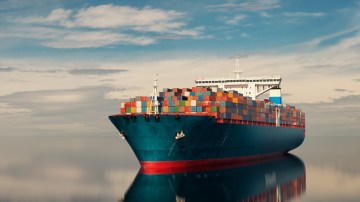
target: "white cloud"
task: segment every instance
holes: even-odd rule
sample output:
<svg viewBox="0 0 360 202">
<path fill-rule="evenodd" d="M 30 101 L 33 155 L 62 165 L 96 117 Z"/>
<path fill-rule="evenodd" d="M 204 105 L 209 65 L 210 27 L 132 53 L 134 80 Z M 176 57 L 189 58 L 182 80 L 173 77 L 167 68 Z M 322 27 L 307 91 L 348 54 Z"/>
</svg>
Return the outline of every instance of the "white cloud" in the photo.
<svg viewBox="0 0 360 202">
<path fill-rule="evenodd" d="M 25 23 L 37 23 L 42 24 L 40 23 L 53 24 L 58 24 L 62 26 L 70 27 L 74 26 L 74 25 L 69 19 L 72 13 L 73 13 L 72 10 L 65 10 L 61 8 L 53 10 L 47 17 L 30 17 L 17 19 L 17 21 Z"/>
<path fill-rule="evenodd" d="M 99 47 L 106 46 L 114 44 L 128 44 L 143 45 L 147 45 L 152 44 L 156 42 L 156 40 L 149 37 L 139 37 L 131 35 L 121 34 L 116 33 L 112 32 L 102 31 L 89 31 L 87 32 L 75 32 L 66 34 L 63 38 L 54 39 L 50 41 L 44 42 L 43 43 L 44 46 L 56 48 L 82 48 Z"/>
<path fill-rule="evenodd" d="M 26 108 L 20 108 L 9 105 L 11 104 L 4 103 L 0 103 L 0 114 L 14 114 L 27 113 L 31 113 L 31 110 Z"/>
<path fill-rule="evenodd" d="M 83 96 L 79 94 L 71 94 L 67 93 L 69 94 L 59 94 L 47 95 L 43 97 L 43 101 L 49 103 L 70 103 L 79 102 L 83 100 Z"/>
<path fill-rule="evenodd" d="M 201 32 L 204 27 L 187 28 L 186 17 L 185 13 L 180 12 L 173 10 L 165 10 L 148 7 L 138 8 L 127 6 L 118 6 L 110 4 L 106 5 L 102 5 L 85 8 L 78 11 L 66 10 L 61 8 L 53 10 L 48 16 L 33 16 L 15 19 L 16 22 L 28 24 L 27 28 L 11 28 L 5 31 L 0 31 L 0 37 L 17 37 L 43 39 L 42 45 L 55 48 L 85 48 L 98 47 L 121 44 L 147 45 L 156 43 L 155 38 L 161 39 L 163 34 L 171 34 L 176 36 L 168 39 L 187 37 L 199 38 Z M 148 36 L 150 32 L 153 36 Z M 87 28 L 86 32 L 83 28 Z M 54 27 L 47 27 L 50 25 Z"/>
<path fill-rule="evenodd" d="M 246 38 L 247 38 L 251 37 L 246 33 L 243 33 L 239 36 Z"/>
<path fill-rule="evenodd" d="M 229 3 L 214 5 L 210 5 L 206 7 L 211 11 L 217 11 L 226 12 L 230 10 L 234 10 L 251 11 L 260 11 L 273 9 L 281 7 L 279 0 L 256 0 L 252 1 L 248 1 L 237 3 Z"/>
<path fill-rule="evenodd" d="M 283 13 L 284 16 L 291 17 L 322 17 L 326 15 L 325 13 L 317 12 L 312 13 L 308 12 L 287 12 Z"/>
<path fill-rule="evenodd" d="M 225 22 L 226 24 L 231 25 L 237 25 L 240 21 L 244 20 L 247 16 L 243 14 L 238 14 L 240 15 L 237 15 L 232 18 L 227 19 Z"/>
<path fill-rule="evenodd" d="M 185 15 L 186 14 L 172 10 L 169 11 L 147 7 L 140 9 L 128 6 L 115 6 L 110 4 L 108 5 L 103 5 L 86 8 L 81 10 L 74 16 L 75 18 L 74 22 L 79 26 L 95 28 L 106 28 L 141 27 L 145 30 L 159 32 L 165 32 L 171 29 L 177 29 L 184 26 L 186 24 L 178 19 L 184 19 Z"/>
<path fill-rule="evenodd" d="M 261 12 L 260 15 L 262 17 L 263 17 L 269 18 L 274 17 L 266 12 Z"/>
</svg>

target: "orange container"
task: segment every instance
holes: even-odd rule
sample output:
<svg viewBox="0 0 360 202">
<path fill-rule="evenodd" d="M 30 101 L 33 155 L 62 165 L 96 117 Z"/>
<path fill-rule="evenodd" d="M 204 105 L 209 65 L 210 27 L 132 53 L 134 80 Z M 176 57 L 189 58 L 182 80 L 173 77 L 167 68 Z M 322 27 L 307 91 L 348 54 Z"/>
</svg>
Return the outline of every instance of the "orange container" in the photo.
<svg viewBox="0 0 360 202">
<path fill-rule="evenodd" d="M 180 114 L 181 113 L 185 113 L 185 106 L 180 106 L 179 109 Z"/>
<path fill-rule="evenodd" d="M 162 109 L 164 113 L 168 113 L 169 111 L 169 110 L 168 106 L 163 106 Z"/>
<path fill-rule="evenodd" d="M 211 111 L 211 110 L 210 106 L 206 107 L 205 108 L 205 112 L 210 113 Z"/>
</svg>

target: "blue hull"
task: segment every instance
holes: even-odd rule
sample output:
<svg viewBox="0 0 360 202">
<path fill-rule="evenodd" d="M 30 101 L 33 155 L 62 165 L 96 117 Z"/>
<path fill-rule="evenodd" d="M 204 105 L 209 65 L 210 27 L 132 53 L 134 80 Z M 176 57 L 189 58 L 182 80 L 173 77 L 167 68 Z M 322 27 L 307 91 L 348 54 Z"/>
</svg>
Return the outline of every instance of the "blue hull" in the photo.
<svg viewBox="0 0 360 202">
<path fill-rule="evenodd" d="M 123 116 L 114 115 L 108 117 L 118 130 L 122 133 L 134 152 L 140 162 L 160 162 L 183 161 L 206 160 L 229 159 L 243 157 L 259 156 L 269 154 L 276 154 L 285 153 L 296 148 L 304 142 L 305 132 L 305 128 L 298 128 L 267 126 L 221 123 L 217 123 L 214 117 L 184 115 L 177 118 L 175 115 L 160 115 L 158 121 L 152 114 L 147 120 L 143 115 Z M 181 130 L 185 133 L 185 137 L 175 140 L 176 132 Z"/>
</svg>

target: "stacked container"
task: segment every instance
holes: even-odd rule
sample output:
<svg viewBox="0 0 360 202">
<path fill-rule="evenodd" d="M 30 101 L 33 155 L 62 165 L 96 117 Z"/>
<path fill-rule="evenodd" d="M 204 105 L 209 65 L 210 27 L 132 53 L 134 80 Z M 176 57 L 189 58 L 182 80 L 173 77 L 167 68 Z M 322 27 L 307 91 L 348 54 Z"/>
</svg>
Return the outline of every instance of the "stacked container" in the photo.
<svg viewBox="0 0 360 202">
<path fill-rule="evenodd" d="M 214 116 L 219 123 L 255 124 L 258 125 L 276 125 L 276 111 L 280 109 L 280 122 L 281 126 L 294 127 L 305 127 L 305 113 L 304 113 L 292 106 L 284 104 L 282 105 L 276 105 L 267 100 L 253 100 L 249 97 L 245 97 L 236 91 L 224 91 L 219 88 L 214 88 L 195 87 L 191 88 L 182 88 L 164 89 L 159 94 L 157 98 L 159 104 L 158 107 L 160 113 L 164 114 L 203 115 Z M 154 110 L 152 104 L 151 97 L 147 96 L 138 96 L 134 98 L 131 98 L 129 102 L 121 103 L 120 114 L 141 114 L 150 113 Z"/>
</svg>

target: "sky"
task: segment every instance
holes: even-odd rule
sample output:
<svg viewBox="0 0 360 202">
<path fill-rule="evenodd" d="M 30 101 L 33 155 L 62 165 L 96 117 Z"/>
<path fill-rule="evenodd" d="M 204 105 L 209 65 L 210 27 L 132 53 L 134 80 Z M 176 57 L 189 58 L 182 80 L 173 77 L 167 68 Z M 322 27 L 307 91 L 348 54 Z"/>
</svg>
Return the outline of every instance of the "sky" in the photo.
<svg viewBox="0 0 360 202">
<path fill-rule="evenodd" d="M 235 57 L 240 57 L 241 67 L 245 76 L 268 75 L 282 75 L 282 85 L 283 101 L 301 108 L 306 114 L 306 134 L 316 136 L 359 135 L 360 127 L 360 1 L 352 0 L 345 1 L 329 0 L 306 1 L 296 0 L 234 0 L 180 1 L 170 0 L 166 1 L 142 0 L 135 1 L 85 0 L 68 1 L 54 0 L 0 0 L 0 135 L 10 136 L 17 135 L 105 135 L 118 134 L 106 116 L 118 113 L 121 101 L 137 95 L 151 95 L 153 75 L 158 72 L 160 89 L 171 87 L 190 87 L 195 85 L 194 79 L 205 77 L 228 77 L 235 68 Z"/>
</svg>

